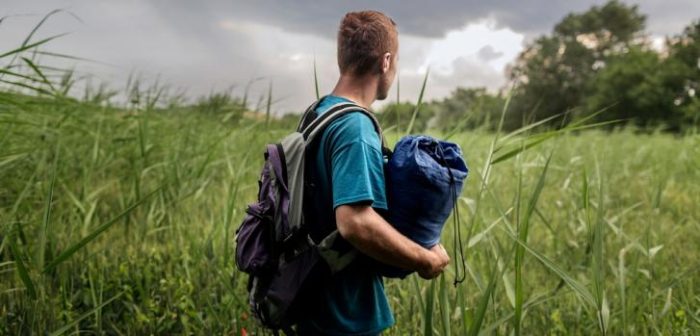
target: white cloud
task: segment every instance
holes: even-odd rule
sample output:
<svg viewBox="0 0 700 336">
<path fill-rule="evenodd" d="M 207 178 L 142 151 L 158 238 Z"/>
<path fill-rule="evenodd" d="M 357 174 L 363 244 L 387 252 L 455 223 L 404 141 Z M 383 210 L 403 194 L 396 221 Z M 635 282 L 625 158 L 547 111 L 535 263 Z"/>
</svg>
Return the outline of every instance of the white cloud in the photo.
<svg viewBox="0 0 700 336">
<path fill-rule="evenodd" d="M 665 44 L 666 40 L 665 37 L 661 36 L 651 36 L 650 43 L 651 41 L 651 47 L 655 50 L 660 52 L 665 50 Z"/>
<path fill-rule="evenodd" d="M 504 67 L 521 52 L 524 36 L 507 28 L 496 26 L 493 21 L 484 19 L 476 23 L 466 25 L 460 29 L 450 31 L 442 38 L 434 39 L 412 36 L 400 36 L 400 74 L 402 100 L 416 101 L 426 71 L 430 66 L 430 73 L 424 99 L 438 99 L 449 95 L 457 86 L 468 87 L 485 87 L 493 92 L 505 84 Z"/>
<path fill-rule="evenodd" d="M 502 72 L 507 64 L 515 58 L 522 48 L 524 35 L 514 32 L 508 28 L 496 28 L 494 21 L 481 21 L 477 23 L 468 24 L 461 29 L 448 32 L 445 37 L 434 41 L 424 62 L 423 67 L 431 66 L 435 71 L 445 75 L 454 72 L 455 60 L 466 58 L 477 64 L 489 67 L 496 71 Z M 478 56 L 484 48 L 490 48 L 493 53 L 500 53 L 502 57 L 496 57 L 486 60 Z"/>
</svg>

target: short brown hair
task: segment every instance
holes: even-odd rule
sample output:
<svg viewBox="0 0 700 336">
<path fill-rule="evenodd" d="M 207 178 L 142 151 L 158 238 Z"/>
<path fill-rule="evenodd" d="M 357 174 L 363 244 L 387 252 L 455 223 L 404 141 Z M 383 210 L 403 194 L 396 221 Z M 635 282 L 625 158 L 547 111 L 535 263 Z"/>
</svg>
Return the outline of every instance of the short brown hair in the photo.
<svg viewBox="0 0 700 336">
<path fill-rule="evenodd" d="M 349 72 L 359 76 L 364 75 L 376 69 L 383 54 L 390 51 L 394 56 L 398 48 L 398 34 L 395 22 L 383 13 L 375 11 L 348 12 L 341 22 L 338 34 L 338 63 L 341 73 Z"/>
</svg>

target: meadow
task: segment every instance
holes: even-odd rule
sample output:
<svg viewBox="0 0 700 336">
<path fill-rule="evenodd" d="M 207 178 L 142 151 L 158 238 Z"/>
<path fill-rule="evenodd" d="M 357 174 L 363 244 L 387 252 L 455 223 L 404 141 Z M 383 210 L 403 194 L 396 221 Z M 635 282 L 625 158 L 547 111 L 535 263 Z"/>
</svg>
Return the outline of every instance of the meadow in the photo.
<svg viewBox="0 0 700 336">
<path fill-rule="evenodd" d="M 245 205 L 255 199 L 263 145 L 281 138 L 293 128 L 292 123 L 252 114 L 243 117 L 197 112 L 177 106 L 157 107 L 157 90 L 143 90 L 138 101 L 119 107 L 61 96 L 22 95 L 5 88 L 0 96 L 0 334 L 105 334 L 109 335 L 182 334 L 265 334 L 248 314 L 244 276 L 233 263 L 234 233 L 243 216 Z M 447 134 L 427 132 L 460 144 L 471 170 L 459 203 L 466 262 L 466 282 L 454 287 L 455 265 L 436 280 L 426 281 L 413 275 L 404 280 L 384 281 L 397 322 L 387 335 L 475 335 L 486 334 L 563 335 L 613 334 L 618 335 L 692 335 L 700 331 L 700 206 L 700 137 L 636 132 L 630 128 L 611 132 L 569 129 L 549 130 L 530 127 L 511 133 L 495 133 L 476 129 Z M 442 238 L 449 252 L 455 252 L 453 221 L 448 222 Z M 388 141 L 392 145 L 405 133 L 386 124 Z"/>
<path fill-rule="evenodd" d="M 38 64 L 39 47 L 57 37 L 33 40 L 34 29 L 19 48 L 0 54 L 0 145 L 0 335 L 69 334 L 128 335 L 217 334 L 236 335 L 265 334 L 248 313 L 246 275 L 236 269 L 233 259 L 235 231 L 243 217 L 245 206 L 255 199 L 264 145 L 279 140 L 296 126 L 296 117 L 275 118 L 270 115 L 272 91 L 253 108 L 246 93 L 239 97 L 219 92 L 190 105 L 158 85 L 143 85 L 137 80 L 129 81 L 121 103 L 110 103 L 116 92 L 84 84 L 82 98 L 75 98 L 78 79 L 72 73 Z M 692 335 L 700 333 L 700 135 L 692 131 L 679 135 L 625 128 L 604 131 L 584 118 L 558 130 L 538 122 L 510 132 L 488 131 L 494 127 L 462 128 L 462 121 L 450 132 L 428 131 L 430 135 L 460 144 L 471 171 L 458 202 L 459 229 L 449 219 L 441 240 L 453 257 L 453 263 L 440 278 L 428 282 L 413 275 L 404 280 L 385 279 L 385 285 L 397 322 L 386 335 Z M 407 129 L 391 124 L 380 114 L 390 147 L 411 130 L 419 109 L 415 110 Z M 457 235 L 461 235 L 466 268 L 459 261 Z M 464 274 L 467 280 L 455 287 L 452 282 Z M 510 110 L 506 101 L 499 126 Z"/>
</svg>

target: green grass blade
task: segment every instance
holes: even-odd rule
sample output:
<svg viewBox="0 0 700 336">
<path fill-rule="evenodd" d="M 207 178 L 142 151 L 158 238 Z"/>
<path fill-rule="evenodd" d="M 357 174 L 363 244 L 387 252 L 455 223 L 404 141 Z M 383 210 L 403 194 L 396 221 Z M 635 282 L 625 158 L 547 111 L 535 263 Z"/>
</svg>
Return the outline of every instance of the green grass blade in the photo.
<svg viewBox="0 0 700 336">
<path fill-rule="evenodd" d="M 420 307 L 422 312 L 425 313 L 425 306 L 421 293 L 421 291 L 419 283 L 418 275 L 414 274 L 411 276 L 413 287 L 414 285 L 415 297 L 418 302 L 418 306 Z"/>
<path fill-rule="evenodd" d="M 588 211 L 589 207 L 589 191 L 587 173 L 584 165 L 582 172 L 582 181 L 581 200 L 581 204 L 582 208 Z"/>
<path fill-rule="evenodd" d="M 314 81 L 316 100 L 320 99 L 319 84 L 317 72 L 317 68 L 316 59 L 314 55 L 313 65 Z"/>
<path fill-rule="evenodd" d="M 618 256 L 618 275 L 619 295 L 621 310 L 622 330 L 622 334 L 625 335 L 627 331 L 628 327 L 627 320 L 627 312 L 626 289 L 626 284 L 625 280 L 626 276 L 625 263 L 625 255 L 630 244 L 620 250 Z"/>
<path fill-rule="evenodd" d="M 16 236 L 19 229 L 19 224 L 18 222 L 16 231 L 11 229 L 8 239 L 9 240 L 8 244 L 12 253 L 16 266 L 17 271 L 19 276 L 21 280 L 24 284 L 28 294 L 31 299 L 36 300 L 37 298 L 36 290 L 33 282 L 26 266 L 23 260 L 23 255 L 16 242 L 17 238 Z"/>
<path fill-rule="evenodd" d="M 132 211 L 158 192 L 162 188 L 158 188 L 141 198 L 139 200 L 128 207 L 119 214 L 98 227 L 92 232 L 77 243 L 65 250 L 44 268 L 44 274 L 50 271 L 62 262 L 70 258 L 75 253 L 113 225 L 117 221 L 131 213 Z"/>
<path fill-rule="evenodd" d="M 58 34 L 41 40 L 27 45 L 24 45 L 15 49 L 9 51 L 2 54 L 0 54 L 0 58 L 4 58 L 5 57 L 15 55 L 27 50 L 34 48 L 47 43 L 57 38 L 67 35 L 67 33 L 62 33 L 64 34 Z"/>
<path fill-rule="evenodd" d="M 33 28 L 28 35 L 27 35 L 22 43 L 22 47 L 23 46 L 27 45 L 34 35 L 45 22 L 52 16 L 58 13 L 63 11 L 63 9 L 54 9 L 45 15 Z"/>
<path fill-rule="evenodd" d="M 564 271 L 553 261 L 544 255 L 536 251 L 518 239 L 516 235 L 504 229 L 504 232 L 514 240 L 518 244 L 522 246 L 527 252 L 531 254 L 543 265 L 562 279 L 585 303 L 595 307 L 596 303 L 593 294 L 582 284 L 569 275 Z"/>
<path fill-rule="evenodd" d="M 420 108 L 422 104 L 427 81 L 429 75 L 430 69 L 428 69 L 424 77 L 419 96 L 410 121 L 408 126 L 406 130 L 406 134 L 410 134 L 412 132 L 415 121 Z"/>
<path fill-rule="evenodd" d="M 117 299 L 123 295 L 123 292 L 122 292 L 107 300 L 98 306 L 80 316 L 76 319 L 72 321 L 68 324 L 56 330 L 49 335 L 56 336 L 61 335 L 73 328 L 81 321 L 90 316 L 95 314 L 98 311 L 104 307 Z"/>
<path fill-rule="evenodd" d="M 397 69 L 396 82 L 396 103 L 399 104 L 400 104 L 400 73 Z"/>
<path fill-rule="evenodd" d="M 530 225 L 530 221 L 535 210 L 542 191 L 544 187 L 545 180 L 551 160 L 553 152 L 551 152 L 541 173 L 535 189 L 529 200 L 526 211 L 522 217 L 522 221 L 518 227 L 519 240 L 526 244 L 528 240 Z M 515 286 L 515 312 L 514 317 L 515 335 L 520 335 L 520 327 L 524 297 L 522 270 L 523 260 L 525 251 L 523 246 L 517 246 L 515 260 L 516 281 Z"/>
<path fill-rule="evenodd" d="M 40 77 L 44 83 L 50 87 L 52 91 L 56 91 L 55 90 L 52 84 L 44 74 L 38 67 L 38 66 L 34 64 L 31 60 L 25 57 L 22 57 L 22 60 Z"/>
<path fill-rule="evenodd" d="M 425 302 L 424 314 L 423 319 L 424 323 L 423 327 L 424 327 L 423 335 L 428 336 L 433 335 L 433 317 L 435 293 L 435 287 L 436 281 L 431 279 Z"/>
<path fill-rule="evenodd" d="M 550 121 L 560 117 L 564 115 L 564 113 L 560 113 L 533 123 L 524 126 L 518 129 L 507 134 L 501 138 L 501 141 L 505 141 L 516 136 L 517 135 L 528 131 L 541 125 L 545 124 Z"/>
<path fill-rule="evenodd" d="M 505 153 L 491 161 L 492 165 L 506 160 L 518 154 L 534 147 L 549 139 L 562 135 L 567 132 L 578 131 L 615 123 L 621 120 L 612 120 L 598 123 L 582 125 L 575 123 L 573 123 L 564 128 L 558 130 L 536 134 L 528 138 L 530 142 L 524 146 L 519 146 Z M 505 147 L 500 145 L 495 151 L 497 152 Z"/>
<path fill-rule="evenodd" d="M 34 52 L 38 55 L 48 56 L 52 57 L 59 58 L 76 61 L 94 63 L 106 65 L 111 65 L 111 64 L 92 59 L 74 56 L 66 54 L 40 50 L 36 50 L 38 51 Z M 44 66 L 38 65 L 41 69 Z"/>
<path fill-rule="evenodd" d="M 504 122 L 506 113 L 508 109 L 512 96 L 513 90 L 511 89 L 508 94 L 506 101 L 503 107 L 497 131 L 491 142 L 488 153 L 488 156 L 484 163 L 483 172 L 481 176 L 481 181 L 476 198 L 477 201 L 472 214 L 466 239 L 467 241 L 471 241 L 475 229 L 477 225 L 477 219 L 480 207 L 482 197 L 488 186 L 491 172 L 493 165 L 489 163 L 492 161 L 496 144 Z M 467 254 L 472 250 L 467 249 Z"/>
<path fill-rule="evenodd" d="M 509 320 L 513 319 L 512 318 L 513 314 L 514 313 L 510 312 L 496 321 L 490 325 L 484 328 L 479 332 L 479 336 L 483 336 L 494 335 L 494 331 L 500 327 Z M 553 299 L 554 297 L 550 295 L 538 295 L 530 300 L 524 304 L 524 307 L 528 308 L 536 306 Z"/>
<path fill-rule="evenodd" d="M 473 114 L 469 114 L 458 123 L 452 129 L 448 134 L 443 137 L 443 140 L 446 141 L 448 140 L 455 135 L 461 132 L 474 115 Z"/>
<path fill-rule="evenodd" d="M 269 85 L 267 98 L 266 109 L 266 126 L 269 126 L 271 110 L 272 100 L 272 80 L 270 80 Z"/>
<path fill-rule="evenodd" d="M 24 151 L 26 152 L 17 153 L 13 153 L 4 155 L 0 155 L 0 168 L 1 168 L 6 165 L 8 165 L 14 162 L 25 158 L 33 152 L 31 151 Z"/>
<path fill-rule="evenodd" d="M 440 311 L 442 319 L 442 329 L 443 335 L 451 335 L 450 318 L 451 305 L 449 301 L 447 290 L 446 278 L 444 273 L 440 275 L 439 301 L 440 299 Z"/>
<path fill-rule="evenodd" d="M 535 140 L 528 143 L 512 150 L 494 159 L 490 164 L 496 164 L 511 158 L 537 145 L 542 143 L 550 138 L 554 137 L 554 134 L 548 137 Z"/>
<path fill-rule="evenodd" d="M 594 292 L 596 300 L 599 325 L 600 330 L 603 335 L 607 334 L 609 322 L 609 312 L 605 295 L 604 283 L 605 273 L 605 260 L 603 259 L 604 229 L 603 207 L 604 198 L 603 187 L 604 185 L 602 176 L 598 164 L 597 167 L 599 179 L 599 191 L 597 209 L 597 213 L 594 226 L 593 245 L 593 266 Z"/>
<path fill-rule="evenodd" d="M 485 318 L 486 310 L 490 301 L 497 282 L 498 277 L 497 272 L 498 269 L 496 263 L 493 263 L 490 273 L 489 278 L 489 283 L 481 297 L 476 308 L 474 319 L 469 329 L 468 335 L 472 336 L 476 336 L 478 335 Z"/>
<path fill-rule="evenodd" d="M 44 263 L 47 245 L 49 243 L 50 229 L 50 221 L 52 209 L 54 190 L 58 168 L 58 165 L 60 153 L 60 148 L 58 144 L 56 146 L 51 178 L 45 201 L 44 212 L 41 229 L 39 233 L 39 242 L 36 259 L 38 268 L 41 269 L 44 265 Z"/>
<path fill-rule="evenodd" d="M 9 84 L 9 85 L 23 88 L 28 89 L 37 93 L 49 95 L 52 95 L 52 93 L 42 88 L 33 86 L 20 82 L 4 80 L 5 79 L 0 79 L 0 83 L 4 83 Z"/>
<path fill-rule="evenodd" d="M 21 78 L 27 80 L 34 82 L 42 82 L 42 80 L 26 75 L 11 71 L 4 69 L 0 69 L 0 74 L 5 75 Z"/>
</svg>

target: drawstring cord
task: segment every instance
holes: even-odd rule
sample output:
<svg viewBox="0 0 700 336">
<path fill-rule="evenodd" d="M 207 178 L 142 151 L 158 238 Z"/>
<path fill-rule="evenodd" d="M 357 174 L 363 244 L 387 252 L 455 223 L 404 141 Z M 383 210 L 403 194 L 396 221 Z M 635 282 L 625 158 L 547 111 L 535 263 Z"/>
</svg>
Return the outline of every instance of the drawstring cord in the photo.
<svg viewBox="0 0 700 336">
<path fill-rule="evenodd" d="M 453 237 L 454 259 L 457 260 L 457 247 L 459 250 L 460 258 L 462 269 L 462 276 L 459 275 L 459 267 L 455 261 L 455 279 L 453 283 L 454 287 L 466 280 L 466 263 L 464 255 L 460 219 L 456 183 L 452 170 L 448 165 L 441 144 L 436 141 L 437 147 L 439 151 L 439 156 L 442 160 L 444 165 L 447 169 L 450 177 L 450 183 L 453 205 L 453 228 L 454 232 Z"/>
</svg>

